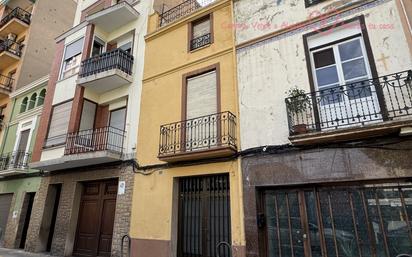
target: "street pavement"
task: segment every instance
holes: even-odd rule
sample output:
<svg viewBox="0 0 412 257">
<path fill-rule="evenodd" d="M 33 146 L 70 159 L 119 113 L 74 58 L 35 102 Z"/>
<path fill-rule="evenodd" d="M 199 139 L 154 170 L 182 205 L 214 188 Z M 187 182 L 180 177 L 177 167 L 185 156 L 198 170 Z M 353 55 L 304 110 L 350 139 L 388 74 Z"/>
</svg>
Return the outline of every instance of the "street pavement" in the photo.
<svg viewBox="0 0 412 257">
<path fill-rule="evenodd" d="M 0 257 L 48 257 L 52 255 L 45 254 L 29 253 L 22 250 L 10 249 L 0 248 Z"/>
</svg>

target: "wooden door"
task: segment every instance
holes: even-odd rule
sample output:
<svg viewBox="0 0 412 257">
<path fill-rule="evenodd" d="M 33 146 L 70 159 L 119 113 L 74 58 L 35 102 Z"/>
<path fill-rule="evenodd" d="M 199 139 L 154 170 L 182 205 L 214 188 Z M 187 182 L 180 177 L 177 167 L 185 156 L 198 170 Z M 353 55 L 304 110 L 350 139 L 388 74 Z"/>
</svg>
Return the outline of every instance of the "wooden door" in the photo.
<svg viewBox="0 0 412 257">
<path fill-rule="evenodd" d="M 77 229 L 73 255 L 78 256 L 111 256 L 111 249 L 113 230 L 116 203 L 117 189 L 117 180 L 111 180 L 109 181 L 98 181 L 85 183 L 80 206 Z"/>
</svg>

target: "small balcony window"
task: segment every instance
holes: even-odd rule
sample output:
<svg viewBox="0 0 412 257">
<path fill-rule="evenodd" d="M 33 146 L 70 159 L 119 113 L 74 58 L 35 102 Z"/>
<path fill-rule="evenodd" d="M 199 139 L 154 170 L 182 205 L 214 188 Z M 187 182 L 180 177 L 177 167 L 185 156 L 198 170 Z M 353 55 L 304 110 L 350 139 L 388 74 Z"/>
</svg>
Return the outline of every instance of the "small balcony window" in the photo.
<svg viewBox="0 0 412 257">
<path fill-rule="evenodd" d="M 190 26 L 190 30 L 189 49 L 190 51 L 195 50 L 204 46 L 208 45 L 212 43 L 212 20 L 211 15 L 208 15 L 208 16 L 196 21 L 192 22 L 189 26 Z"/>
<path fill-rule="evenodd" d="M 62 72 L 62 79 L 63 79 L 76 74 L 79 72 L 81 61 L 82 55 L 83 43 L 84 39 L 82 38 L 66 46 L 63 63 Z"/>
<path fill-rule="evenodd" d="M 37 97 L 37 93 L 35 93 L 31 95 L 28 107 L 28 111 L 29 110 L 33 109 L 36 105 Z"/>
<path fill-rule="evenodd" d="M 328 0 L 305 0 L 305 7 L 309 7 L 320 3 Z"/>
<path fill-rule="evenodd" d="M 44 104 L 44 100 L 46 95 L 46 89 L 43 89 L 39 94 L 39 96 L 37 102 L 37 106 L 40 106 Z"/>
</svg>

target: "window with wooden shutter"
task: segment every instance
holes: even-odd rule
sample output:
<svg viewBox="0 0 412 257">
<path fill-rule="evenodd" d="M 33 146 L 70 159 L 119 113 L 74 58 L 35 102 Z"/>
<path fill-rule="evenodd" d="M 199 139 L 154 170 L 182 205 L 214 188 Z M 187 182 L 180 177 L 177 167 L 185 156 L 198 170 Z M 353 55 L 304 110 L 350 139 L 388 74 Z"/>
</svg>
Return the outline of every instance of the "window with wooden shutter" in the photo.
<svg viewBox="0 0 412 257">
<path fill-rule="evenodd" d="M 53 109 L 49 126 L 48 136 L 46 142 L 45 146 L 50 146 L 57 145 L 65 143 L 66 135 L 68 131 L 68 127 L 70 119 L 71 109 L 72 105 L 72 101 L 70 101 L 53 107 Z"/>
</svg>

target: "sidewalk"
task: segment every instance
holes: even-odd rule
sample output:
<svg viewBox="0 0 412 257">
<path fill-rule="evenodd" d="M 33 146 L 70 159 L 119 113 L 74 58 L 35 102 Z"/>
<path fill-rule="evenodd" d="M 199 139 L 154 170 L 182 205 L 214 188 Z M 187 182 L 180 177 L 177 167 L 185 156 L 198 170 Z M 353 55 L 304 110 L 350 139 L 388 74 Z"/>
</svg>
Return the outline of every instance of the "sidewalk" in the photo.
<svg viewBox="0 0 412 257">
<path fill-rule="evenodd" d="M 45 254 L 31 253 L 23 251 L 24 250 L 12 249 L 0 248 L 0 257 L 49 257 L 52 255 Z"/>
</svg>

